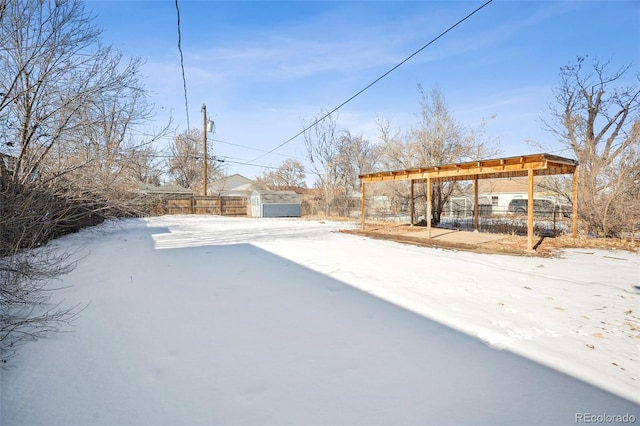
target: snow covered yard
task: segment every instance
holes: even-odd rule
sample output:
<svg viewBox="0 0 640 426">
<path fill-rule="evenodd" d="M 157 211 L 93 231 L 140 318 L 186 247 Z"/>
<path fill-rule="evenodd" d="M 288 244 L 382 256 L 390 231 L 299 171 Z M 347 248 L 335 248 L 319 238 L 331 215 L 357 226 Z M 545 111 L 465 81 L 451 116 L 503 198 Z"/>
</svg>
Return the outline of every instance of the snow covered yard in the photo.
<svg viewBox="0 0 640 426">
<path fill-rule="evenodd" d="M 590 250 L 568 250 L 559 258 L 511 257 L 417 247 L 334 232 L 351 224 L 329 222 L 186 216 L 168 216 L 112 223 L 55 241 L 62 249 L 82 247 L 86 255 L 63 282 L 71 286 L 55 294 L 72 304 L 90 302 L 72 330 L 23 347 L 14 367 L 1 372 L 0 425 L 28 424 L 95 425 L 293 424 L 575 424 L 578 414 L 633 415 L 640 422 L 640 335 L 638 293 L 633 286 L 640 284 L 640 258 L 637 253 Z"/>
</svg>

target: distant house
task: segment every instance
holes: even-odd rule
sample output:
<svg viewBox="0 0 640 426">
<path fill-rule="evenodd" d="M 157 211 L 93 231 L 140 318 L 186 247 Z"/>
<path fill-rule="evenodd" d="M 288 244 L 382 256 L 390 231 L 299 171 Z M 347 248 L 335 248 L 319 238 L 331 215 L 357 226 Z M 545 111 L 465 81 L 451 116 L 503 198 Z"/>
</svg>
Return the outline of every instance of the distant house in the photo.
<svg viewBox="0 0 640 426">
<path fill-rule="evenodd" d="M 516 178 L 492 179 L 483 179 L 478 181 L 478 193 L 479 215 L 503 215 L 508 213 L 508 207 L 510 202 L 515 199 L 528 199 L 528 178 L 514 177 Z M 445 205 L 444 212 L 446 216 L 459 217 L 471 217 L 473 214 L 473 185 L 467 185 L 462 192 L 458 193 L 454 196 L 450 197 Z M 554 201 L 559 204 L 563 203 L 558 199 L 558 195 L 542 186 L 542 181 L 537 181 L 534 188 L 535 199 L 546 199 Z"/>
<path fill-rule="evenodd" d="M 494 214 L 503 214 L 507 212 L 510 201 L 514 199 L 528 199 L 528 179 L 525 177 L 515 177 L 517 178 L 493 179 L 480 180 L 478 188 L 479 195 L 489 200 Z M 559 202 L 557 194 L 545 188 L 541 185 L 542 181 L 535 182 L 534 190 L 536 199 L 547 199 Z"/>
<path fill-rule="evenodd" d="M 239 174 L 236 174 L 224 177 L 208 184 L 207 195 L 239 196 L 249 197 L 254 190 L 256 190 L 255 182 Z"/>
<path fill-rule="evenodd" d="M 12 147 L 0 144 L 0 188 L 4 188 L 13 177 L 15 171 L 17 155 L 16 150 Z"/>
<path fill-rule="evenodd" d="M 254 191 L 251 195 L 251 215 L 254 217 L 301 217 L 301 212 L 302 196 L 294 191 L 282 191 L 260 190 Z"/>
</svg>

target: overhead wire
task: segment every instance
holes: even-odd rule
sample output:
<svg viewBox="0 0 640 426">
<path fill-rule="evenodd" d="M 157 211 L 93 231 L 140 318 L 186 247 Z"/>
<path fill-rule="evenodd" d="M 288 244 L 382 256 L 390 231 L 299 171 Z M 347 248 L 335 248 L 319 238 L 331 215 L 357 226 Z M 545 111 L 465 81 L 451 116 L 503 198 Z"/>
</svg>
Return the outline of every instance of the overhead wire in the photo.
<svg viewBox="0 0 640 426">
<path fill-rule="evenodd" d="M 259 151 L 259 152 L 268 153 L 268 152 L 269 151 L 258 148 L 248 146 L 240 144 L 229 142 L 217 139 L 213 139 L 213 142 L 216 142 L 224 144 L 238 147 L 250 150 Z M 278 155 L 283 157 L 295 159 L 302 160 L 304 161 L 305 159 L 298 157 L 285 154 L 275 153 L 272 154 L 277 155 Z"/>
<path fill-rule="evenodd" d="M 187 93 L 187 87 L 184 66 L 184 58 L 182 49 L 181 44 L 181 33 L 180 16 L 180 12 L 178 2 L 178 0 L 175 0 L 175 4 L 177 15 L 177 20 L 178 42 L 178 48 L 180 55 L 180 62 L 182 74 L 184 94 L 185 100 L 186 118 L 187 122 L 187 129 L 190 129 L 189 114 L 188 102 Z"/>
<path fill-rule="evenodd" d="M 166 135 L 159 137 L 153 134 L 132 128 L 131 132 L 139 136 L 143 136 L 155 138 L 155 140 L 175 140 L 175 135 Z M 209 139 L 213 143 L 219 143 L 242 148 L 244 149 L 262 152 L 266 152 L 266 150 L 236 143 L 234 143 L 218 139 Z M 148 156 L 155 158 L 163 158 L 168 159 L 177 157 L 176 155 L 168 154 L 155 153 Z M 234 161 L 228 160 L 226 156 L 223 160 L 216 158 L 216 161 L 221 162 L 228 162 L 236 164 L 244 164 L 244 160 Z M 297 159 L 301 161 L 305 161 L 304 158 L 284 154 L 276 153 L 274 154 L 291 159 Z M 264 168 L 277 169 L 279 168 L 277 167 L 259 164 L 246 164 L 246 165 Z M 202 159 L 202 156 L 186 156 L 197 159 Z M 140 146 L 147 145 L 148 141 L 140 144 Z"/>
<path fill-rule="evenodd" d="M 352 96 L 299 132 L 290 138 L 286 140 L 274 148 L 255 158 L 242 165 L 247 165 L 261 159 L 279 149 L 285 145 L 291 142 L 311 129 L 327 118 L 367 90 L 408 61 L 448 33 L 475 14 L 492 2 L 494 0 L 489 0 L 449 27 L 419 49 L 414 52 L 402 61 L 386 72 Z"/>
<path fill-rule="evenodd" d="M 209 157 L 211 161 L 218 163 L 227 163 L 236 164 L 277 170 L 281 168 L 268 165 L 254 164 L 245 164 L 242 159 L 233 160 L 226 156 L 221 157 L 217 156 L 213 156 L 213 158 Z M 174 159 L 178 158 L 190 160 L 203 160 L 204 157 L 201 155 L 184 155 L 168 154 L 154 153 L 146 155 L 148 158 L 161 159 Z"/>
<path fill-rule="evenodd" d="M 329 117 L 341 108 L 359 96 L 431 45 L 492 2 L 494 0 L 489 0 L 443 31 L 427 43 L 400 62 L 343 102 L 293 136 L 283 142 L 270 150 L 263 150 L 242 145 L 219 140 L 215 141 L 221 143 L 262 152 L 264 153 L 250 161 L 241 162 L 226 160 L 231 163 L 266 168 L 276 168 L 271 166 L 253 164 L 257 161 L 271 154 L 290 156 L 274 153 L 280 148 L 291 142 Z M 181 24 L 178 0 L 175 1 L 177 16 L 178 46 L 183 83 L 187 124 L 187 128 L 190 128 L 187 87 L 184 65 L 184 57 L 181 44 Z"/>
<path fill-rule="evenodd" d="M 247 166 L 258 167 L 268 169 L 278 170 L 281 168 L 279 167 L 255 164 L 248 162 L 235 161 L 224 158 L 226 159 L 217 161 L 224 163 L 228 163 Z"/>
</svg>

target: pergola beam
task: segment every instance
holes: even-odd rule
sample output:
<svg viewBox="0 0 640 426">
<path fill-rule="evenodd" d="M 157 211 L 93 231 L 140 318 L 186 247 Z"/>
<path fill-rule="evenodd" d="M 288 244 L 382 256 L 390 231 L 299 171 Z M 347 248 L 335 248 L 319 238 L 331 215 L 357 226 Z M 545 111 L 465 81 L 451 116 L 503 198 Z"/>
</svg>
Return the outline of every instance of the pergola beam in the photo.
<svg viewBox="0 0 640 426">
<path fill-rule="evenodd" d="M 559 157 L 549 156 L 545 154 L 539 154 L 534 156 L 516 157 L 502 159 L 490 160 L 413 169 L 380 172 L 360 175 L 360 179 L 366 182 L 375 182 L 394 181 L 411 179 L 413 180 L 430 178 L 434 181 L 471 180 L 477 177 L 483 179 L 502 177 L 511 177 L 528 176 L 529 170 L 533 170 L 535 175 L 572 174 L 578 165 L 576 161 Z"/>
</svg>

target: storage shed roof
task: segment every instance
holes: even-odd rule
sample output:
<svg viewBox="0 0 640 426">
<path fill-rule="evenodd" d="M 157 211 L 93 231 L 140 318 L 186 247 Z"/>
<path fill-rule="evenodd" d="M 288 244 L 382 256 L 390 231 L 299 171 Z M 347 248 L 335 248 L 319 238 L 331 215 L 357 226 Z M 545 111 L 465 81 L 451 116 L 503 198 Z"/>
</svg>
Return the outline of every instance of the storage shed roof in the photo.
<svg viewBox="0 0 640 426">
<path fill-rule="evenodd" d="M 293 191 L 285 191 L 263 190 L 253 191 L 252 196 L 259 196 L 262 203 L 265 204 L 269 203 L 288 204 L 301 204 L 302 200 L 301 195 Z"/>
</svg>

